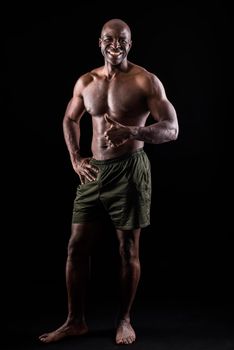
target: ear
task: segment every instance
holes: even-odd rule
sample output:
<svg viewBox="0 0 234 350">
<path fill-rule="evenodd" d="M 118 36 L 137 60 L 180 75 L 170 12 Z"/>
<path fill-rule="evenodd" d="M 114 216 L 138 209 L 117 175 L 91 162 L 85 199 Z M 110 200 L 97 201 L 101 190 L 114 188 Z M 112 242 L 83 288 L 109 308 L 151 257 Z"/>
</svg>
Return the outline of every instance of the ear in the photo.
<svg viewBox="0 0 234 350">
<path fill-rule="evenodd" d="M 103 39 L 99 38 L 99 48 L 101 46 L 102 40 Z"/>
</svg>

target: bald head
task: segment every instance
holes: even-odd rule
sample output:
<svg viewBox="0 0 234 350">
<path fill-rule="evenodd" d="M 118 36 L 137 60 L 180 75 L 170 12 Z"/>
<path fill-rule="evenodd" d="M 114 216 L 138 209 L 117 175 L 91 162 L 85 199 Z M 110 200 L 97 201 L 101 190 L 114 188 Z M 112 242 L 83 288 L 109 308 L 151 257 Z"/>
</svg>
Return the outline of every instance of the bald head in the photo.
<svg viewBox="0 0 234 350">
<path fill-rule="evenodd" d="M 103 25 L 101 33 L 101 38 L 103 34 L 107 29 L 110 29 L 119 30 L 128 32 L 129 36 L 129 39 L 131 39 L 131 32 L 130 28 L 127 23 L 120 19 L 112 19 L 108 21 Z"/>
</svg>

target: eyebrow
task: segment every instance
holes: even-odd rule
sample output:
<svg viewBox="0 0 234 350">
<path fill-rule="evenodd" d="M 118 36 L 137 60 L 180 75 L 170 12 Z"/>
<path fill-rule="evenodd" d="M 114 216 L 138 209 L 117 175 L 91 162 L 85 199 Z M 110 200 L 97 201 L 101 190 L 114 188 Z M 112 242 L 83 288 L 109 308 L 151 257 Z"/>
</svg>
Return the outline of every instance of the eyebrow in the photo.
<svg viewBox="0 0 234 350">
<path fill-rule="evenodd" d="M 113 37 L 113 34 L 107 33 L 109 34 L 105 34 L 100 37 L 103 38 Z M 128 35 L 124 34 L 120 34 L 119 38 L 124 39 L 128 38 Z"/>
</svg>

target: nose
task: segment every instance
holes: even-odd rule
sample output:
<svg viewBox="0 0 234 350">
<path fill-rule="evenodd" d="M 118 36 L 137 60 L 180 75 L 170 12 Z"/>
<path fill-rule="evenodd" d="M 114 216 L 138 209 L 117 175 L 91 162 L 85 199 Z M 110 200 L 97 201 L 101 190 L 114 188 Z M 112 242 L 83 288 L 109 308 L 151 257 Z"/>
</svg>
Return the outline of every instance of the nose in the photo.
<svg viewBox="0 0 234 350">
<path fill-rule="evenodd" d="M 113 39 L 112 45 L 115 49 L 116 48 L 120 47 L 120 44 L 118 39 Z"/>
</svg>

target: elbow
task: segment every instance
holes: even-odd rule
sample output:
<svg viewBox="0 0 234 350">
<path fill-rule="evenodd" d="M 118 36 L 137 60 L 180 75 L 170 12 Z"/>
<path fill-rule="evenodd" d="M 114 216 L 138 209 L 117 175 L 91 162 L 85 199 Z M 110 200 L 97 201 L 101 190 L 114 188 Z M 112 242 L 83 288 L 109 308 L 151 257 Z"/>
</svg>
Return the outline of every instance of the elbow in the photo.
<svg viewBox="0 0 234 350">
<path fill-rule="evenodd" d="M 177 140 L 179 134 L 179 130 L 178 123 L 172 127 L 171 130 L 171 140 L 173 141 Z"/>
<path fill-rule="evenodd" d="M 178 122 L 174 121 L 172 122 L 167 124 L 165 130 L 165 134 L 168 142 L 169 141 L 173 141 L 177 140 L 179 132 L 179 129 Z"/>
<path fill-rule="evenodd" d="M 62 123 L 63 127 L 64 128 L 68 127 L 70 125 L 75 122 L 70 116 L 71 115 L 66 114 L 63 119 Z"/>
<path fill-rule="evenodd" d="M 173 139 L 171 140 L 177 140 L 179 133 L 179 129 L 177 128 L 179 127 L 173 129 Z"/>
<path fill-rule="evenodd" d="M 168 133 L 168 141 L 173 141 L 177 140 L 179 131 L 177 127 L 173 127 L 172 129 L 171 127 Z"/>
</svg>

